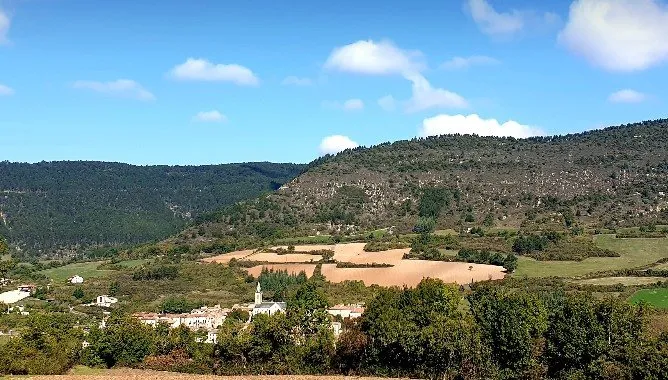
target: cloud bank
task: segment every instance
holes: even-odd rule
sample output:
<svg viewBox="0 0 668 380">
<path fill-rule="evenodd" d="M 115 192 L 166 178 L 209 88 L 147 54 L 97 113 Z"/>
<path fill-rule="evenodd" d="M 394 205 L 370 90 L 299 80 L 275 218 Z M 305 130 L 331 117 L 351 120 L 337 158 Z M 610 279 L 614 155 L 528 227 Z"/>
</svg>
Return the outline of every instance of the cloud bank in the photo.
<svg viewBox="0 0 668 380">
<path fill-rule="evenodd" d="M 496 119 L 482 119 L 477 114 L 465 115 L 450 115 L 442 114 L 430 118 L 424 119 L 419 134 L 421 137 L 449 134 L 475 134 L 481 136 L 502 136 L 520 138 L 543 135 L 545 134 L 542 130 L 510 120 L 500 124 Z"/>
<path fill-rule="evenodd" d="M 330 154 L 335 154 L 347 149 L 355 148 L 359 146 L 356 142 L 350 139 L 349 137 L 341 135 L 333 135 L 324 138 L 320 144 L 319 148 L 321 155 Z"/>
</svg>

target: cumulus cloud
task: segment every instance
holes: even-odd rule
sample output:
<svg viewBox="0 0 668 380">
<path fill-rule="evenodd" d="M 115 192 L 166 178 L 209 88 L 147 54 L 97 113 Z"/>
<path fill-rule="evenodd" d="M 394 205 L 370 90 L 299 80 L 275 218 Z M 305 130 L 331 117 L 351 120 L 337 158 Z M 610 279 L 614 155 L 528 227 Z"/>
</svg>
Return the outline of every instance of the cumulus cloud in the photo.
<svg viewBox="0 0 668 380">
<path fill-rule="evenodd" d="M 350 99 L 348 100 L 347 100 L 343 103 L 342 108 L 347 111 L 354 111 L 361 110 L 364 108 L 364 104 L 362 100 L 360 99 Z"/>
<path fill-rule="evenodd" d="M 251 70 L 243 66 L 236 64 L 215 64 L 204 59 L 188 58 L 185 62 L 176 66 L 170 71 L 170 75 L 174 78 L 179 80 L 200 81 L 211 81 L 230 82 L 244 86 L 255 86 L 259 84 L 259 79 Z"/>
<path fill-rule="evenodd" d="M 9 43 L 8 37 L 7 37 L 11 23 L 11 21 L 8 15 L 1 9 L 0 10 L 0 45 Z"/>
<path fill-rule="evenodd" d="M 350 139 L 349 137 L 341 135 L 333 135 L 324 138 L 320 144 L 319 149 L 322 154 L 335 154 L 347 149 L 355 148 L 359 146 L 356 142 Z"/>
<path fill-rule="evenodd" d="M 552 12 L 539 13 L 529 10 L 518 10 L 514 9 L 507 12 L 500 12 L 494 9 L 488 0 L 467 0 L 466 4 L 466 8 L 470 13 L 473 19 L 483 33 L 494 36 L 510 36 L 516 34 L 524 29 L 529 25 L 536 27 L 542 27 L 554 25 L 559 21 L 559 16 Z"/>
<path fill-rule="evenodd" d="M 304 86 L 309 86 L 313 84 L 313 81 L 309 78 L 302 78 L 295 76 L 287 76 L 282 82 L 283 85 Z"/>
<path fill-rule="evenodd" d="M 325 64 L 325 69 L 335 70 L 345 72 L 369 75 L 394 75 L 420 71 L 425 66 L 422 62 L 422 54 L 418 51 L 406 51 L 399 48 L 389 41 L 374 42 L 373 40 L 362 40 L 340 47 L 336 48 L 332 51 Z"/>
<path fill-rule="evenodd" d="M 5 85 L 1 84 L 0 85 L 0 96 L 7 96 L 12 95 L 16 92 L 13 89 Z"/>
<path fill-rule="evenodd" d="M 668 61 L 668 5 L 662 3 L 658 0 L 576 0 L 571 4 L 567 24 L 558 37 L 558 41 L 574 53 L 583 57 L 594 65 L 610 71 L 629 71 L 642 70 Z"/>
<path fill-rule="evenodd" d="M 638 103 L 642 102 L 646 99 L 646 95 L 640 92 L 630 89 L 624 89 L 615 92 L 609 95 L 608 100 L 613 103 Z"/>
<path fill-rule="evenodd" d="M 433 108 L 462 108 L 468 106 L 467 101 L 460 95 L 444 89 L 432 88 L 429 82 L 420 72 L 424 67 L 422 60 L 422 54 L 418 51 L 407 51 L 399 48 L 389 41 L 375 42 L 371 40 L 362 40 L 341 47 L 335 48 L 330 55 L 325 64 L 325 68 L 332 70 L 368 75 L 393 75 L 402 76 L 412 83 L 412 98 L 405 103 L 406 112 L 415 112 Z"/>
<path fill-rule="evenodd" d="M 479 55 L 474 56 L 464 57 L 456 56 L 440 65 L 442 69 L 450 70 L 465 69 L 472 66 L 485 65 L 493 65 L 498 64 L 501 62 L 495 58 Z"/>
<path fill-rule="evenodd" d="M 89 90 L 100 93 L 113 96 L 129 98 L 145 101 L 150 101 L 155 99 L 154 95 L 143 87 L 138 83 L 132 80 L 126 79 L 119 79 L 119 80 L 107 82 L 91 81 L 85 81 L 81 80 L 74 82 L 73 87 L 77 89 L 82 89 Z"/>
<path fill-rule="evenodd" d="M 476 134 L 480 136 L 510 136 L 518 138 L 523 138 L 540 135 L 544 135 L 543 131 L 537 128 L 521 124 L 515 121 L 510 120 L 500 124 L 496 119 L 482 119 L 477 114 L 465 115 L 450 115 L 442 114 L 430 118 L 424 119 L 419 134 L 424 137 L 428 136 L 448 134 Z"/>
<path fill-rule="evenodd" d="M 211 111 L 205 111 L 197 113 L 193 118 L 193 121 L 200 122 L 216 122 L 218 123 L 227 121 L 227 117 L 215 109 Z"/>
<path fill-rule="evenodd" d="M 473 18 L 477 25 L 484 33 L 492 35 L 505 34 L 512 34 L 521 30 L 524 25 L 524 20 L 522 15 L 519 11 L 515 10 L 505 13 L 498 12 L 489 4 L 487 0 L 468 0 L 467 4 Z"/>
<path fill-rule="evenodd" d="M 380 98 L 379 98 L 377 102 L 380 107 L 386 111 L 391 111 L 395 110 L 396 106 L 396 102 L 395 98 L 391 95 L 387 95 Z"/>
<path fill-rule="evenodd" d="M 468 107 L 468 103 L 465 98 L 453 92 L 439 88 L 433 88 L 423 75 L 418 74 L 413 75 L 407 75 L 406 78 L 412 82 L 412 98 L 405 103 L 405 110 L 410 113 L 422 111 L 434 108 L 464 108 Z"/>
</svg>

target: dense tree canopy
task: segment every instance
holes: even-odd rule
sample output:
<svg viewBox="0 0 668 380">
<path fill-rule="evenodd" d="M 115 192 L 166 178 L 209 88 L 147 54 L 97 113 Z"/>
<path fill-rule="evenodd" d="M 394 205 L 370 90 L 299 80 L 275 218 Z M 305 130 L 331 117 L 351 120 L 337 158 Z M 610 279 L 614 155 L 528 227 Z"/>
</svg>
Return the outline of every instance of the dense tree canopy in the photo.
<svg viewBox="0 0 668 380">
<path fill-rule="evenodd" d="M 198 216 L 275 189 L 299 174 L 303 165 L 289 164 L 255 163 L 197 166 L 138 166 L 116 163 L 76 161 L 72 162 L 43 162 L 35 164 L 0 162 L 0 234 L 6 235 L 10 242 L 33 252 L 45 252 L 56 248 L 98 244 L 131 244 L 163 238 L 176 232 Z"/>
</svg>

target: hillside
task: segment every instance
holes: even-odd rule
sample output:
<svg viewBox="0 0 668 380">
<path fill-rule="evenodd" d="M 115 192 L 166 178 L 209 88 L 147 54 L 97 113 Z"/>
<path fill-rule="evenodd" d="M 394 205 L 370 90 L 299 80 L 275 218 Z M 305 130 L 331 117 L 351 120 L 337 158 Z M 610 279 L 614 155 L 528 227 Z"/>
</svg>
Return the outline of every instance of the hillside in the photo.
<svg viewBox="0 0 668 380">
<path fill-rule="evenodd" d="M 275 189 L 298 174 L 304 166 L 295 164 L 251 163 L 199 166 L 139 166 L 117 163 L 76 161 L 78 162 L 43 162 L 35 164 L 0 162 L 0 236 L 6 236 L 10 244 L 30 253 L 46 252 L 57 249 L 100 244 L 129 244 L 161 239 L 182 229 L 196 216 Z"/>
<path fill-rule="evenodd" d="M 213 236 L 233 231 L 254 234 L 264 238 L 304 234 L 335 229 L 352 231 L 394 226 L 401 231 L 411 231 L 420 217 L 434 218 L 438 228 L 456 228 L 476 225 L 539 228 L 549 225 L 568 227 L 576 225 L 598 228 L 628 226 L 665 222 L 668 218 L 668 120 L 663 119 L 568 135 L 523 139 L 453 135 L 415 139 L 350 150 L 312 162 L 308 170 L 272 195 L 229 208 L 198 229 L 200 236 L 203 230 Z"/>
</svg>

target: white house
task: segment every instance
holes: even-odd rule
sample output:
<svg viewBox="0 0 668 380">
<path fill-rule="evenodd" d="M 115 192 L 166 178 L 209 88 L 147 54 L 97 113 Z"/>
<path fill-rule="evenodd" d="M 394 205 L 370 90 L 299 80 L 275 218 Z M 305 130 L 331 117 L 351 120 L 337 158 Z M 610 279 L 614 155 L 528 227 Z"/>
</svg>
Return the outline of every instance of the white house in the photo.
<svg viewBox="0 0 668 380">
<path fill-rule="evenodd" d="M 72 277 L 67 280 L 72 284 L 81 284 L 84 282 L 84 278 L 78 275 L 76 275 Z"/>
<path fill-rule="evenodd" d="M 337 316 L 341 316 L 341 318 L 348 318 L 353 319 L 361 317 L 364 312 L 364 308 L 362 304 L 353 304 L 349 305 L 339 304 L 332 307 L 327 310 L 330 315 Z"/>
<path fill-rule="evenodd" d="M 111 307 L 111 305 L 117 303 L 119 299 L 105 295 L 101 295 L 96 298 L 96 300 L 93 304 L 93 305 L 101 307 Z"/>
<path fill-rule="evenodd" d="M 277 313 L 286 311 L 287 305 L 285 302 L 263 302 L 262 290 L 259 282 L 258 282 L 255 294 L 255 303 L 248 306 L 252 306 L 251 313 L 251 317 L 260 314 L 265 314 L 272 315 Z"/>
</svg>

